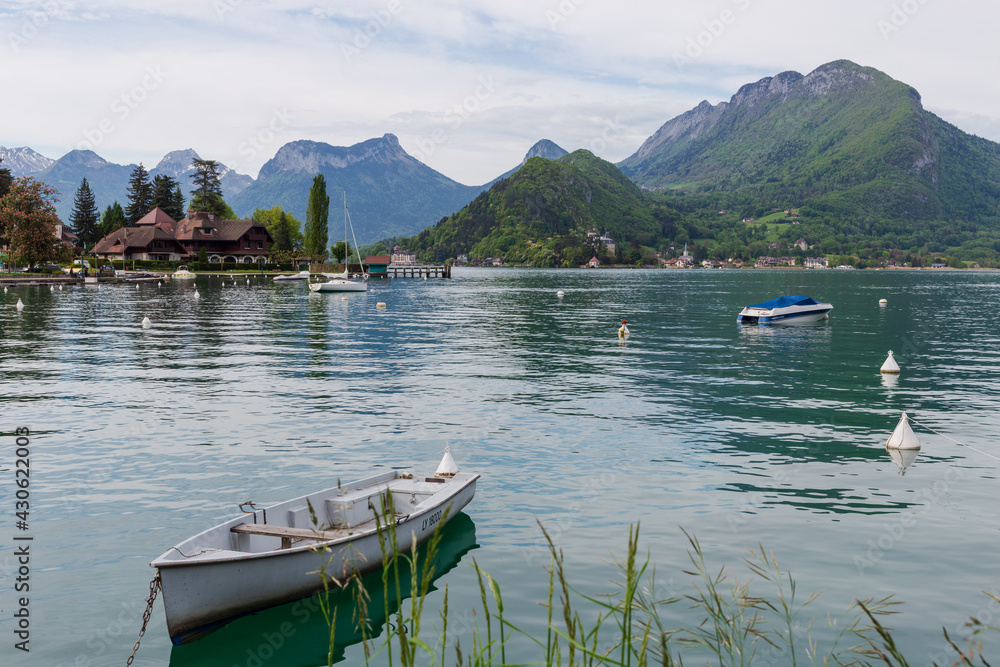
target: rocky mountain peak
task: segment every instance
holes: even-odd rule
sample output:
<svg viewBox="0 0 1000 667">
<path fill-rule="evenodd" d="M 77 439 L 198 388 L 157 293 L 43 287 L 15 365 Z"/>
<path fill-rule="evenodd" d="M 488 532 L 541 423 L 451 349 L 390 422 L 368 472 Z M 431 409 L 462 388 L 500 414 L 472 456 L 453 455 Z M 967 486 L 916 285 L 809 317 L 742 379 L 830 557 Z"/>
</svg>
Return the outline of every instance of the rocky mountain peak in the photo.
<svg viewBox="0 0 1000 667">
<path fill-rule="evenodd" d="M 44 170 L 54 162 L 51 158 L 45 157 L 28 147 L 8 148 L 0 146 L 0 167 L 9 169 L 13 177 L 29 176 Z"/>
<path fill-rule="evenodd" d="M 184 175 L 192 169 L 193 161 L 201 158 L 193 148 L 171 151 L 165 155 L 151 172 L 154 172 L 167 175 L 177 179 Z"/>
<path fill-rule="evenodd" d="M 387 133 L 381 137 L 367 140 L 348 147 L 334 146 L 324 142 L 301 140 L 290 142 L 281 147 L 273 158 L 260 169 L 259 178 L 266 178 L 280 171 L 296 173 L 318 173 L 325 168 L 346 168 L 359 163 L 370 162 L 382 164 L 388 164 L 402 160 L 413 160 L 402 148 L 395 134 Z"/>
<path fill-rule="evenodd" d="M 550 140 L 546 139 L 542 139 L 534 144 L 528 151 L 522 161 L 522 166 L 529 159 L 533 157 L 542 157 L 547 159 L 554 160 L 569 154 L 567 151 Z"/>
</svg>

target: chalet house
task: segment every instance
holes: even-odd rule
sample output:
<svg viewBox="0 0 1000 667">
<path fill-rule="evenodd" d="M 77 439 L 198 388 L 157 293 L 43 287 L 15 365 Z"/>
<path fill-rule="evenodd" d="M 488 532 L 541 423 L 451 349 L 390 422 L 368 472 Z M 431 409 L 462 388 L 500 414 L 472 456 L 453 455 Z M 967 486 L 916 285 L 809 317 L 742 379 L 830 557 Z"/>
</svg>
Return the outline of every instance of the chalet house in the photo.
<svg viewBox="0 0 1000 667">
<path fill-rule="evenodd" d="M 596 256 L 595 256 L 589 261 L 587 266 L 590 268 L 597 268 L 600 266 L 600 262 Z"/>
<path fill-rule="evenodd" d="M 402 249 L 401 247 L 397 245 L 393 249 L 391 257 L 391 264 L 395 266 L 413 266 L 417 264 L 416 253 L 412 251 Z"/>
<path fill-rule="evenodd" d="M 263 224 L 252 220 L 223 220 L 210 213 L 189 210 L 183 219 L 176 221 L 159 208 L 154 208 L 132 227 L 119 229 L 100 240 L 93 251 L 95 255 L 107 259 L 181 261 L 196 258 L 203 247 L 211 263 L 233 262 L 247 264 L 266 262 L 268 255 L 268 245 L 273 241 Z"/>
</svg>

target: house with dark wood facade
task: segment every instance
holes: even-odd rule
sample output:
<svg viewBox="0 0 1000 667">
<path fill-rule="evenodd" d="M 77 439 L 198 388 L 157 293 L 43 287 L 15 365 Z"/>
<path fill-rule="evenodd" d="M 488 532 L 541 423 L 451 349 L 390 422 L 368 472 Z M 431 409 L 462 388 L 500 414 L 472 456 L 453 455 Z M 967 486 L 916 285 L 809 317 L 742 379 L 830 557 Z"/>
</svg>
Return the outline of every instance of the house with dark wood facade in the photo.
<svg viewBox="0 0 1000 667">
<path fill-rule="evenodd" d="M 176 221 L 159 208 L 155 208 L 131 227 L 119 229 L 100 240 L 95 247 L 93 254 L 106 259 L 184 261 L 196 259 L 203 247 L 211 263 L 232 262 L 246 264 L 266 262 L 268 255 L 268 247 L 272 240 L 264 224 L 251 220 L 223 220 L 211 213 L 189 210 L 184 218 Z"/>
</svg>

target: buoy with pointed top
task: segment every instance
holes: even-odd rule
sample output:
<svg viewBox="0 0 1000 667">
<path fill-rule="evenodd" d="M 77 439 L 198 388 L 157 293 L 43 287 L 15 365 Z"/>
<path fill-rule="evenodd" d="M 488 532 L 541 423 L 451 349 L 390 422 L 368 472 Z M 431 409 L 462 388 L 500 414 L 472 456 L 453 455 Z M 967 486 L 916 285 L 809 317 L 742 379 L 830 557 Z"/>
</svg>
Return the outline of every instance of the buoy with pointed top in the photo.
<svg viewBox="0 0 1000 667">
<path fill-rule="evenodd" d="M 441 477 L 450 478 L 455 476 L 459 471 L 457 465 L 450 452 L 450 446 L 445 445 L 445 453 L 438 466 L 435 477 Z"/>
<path fill-rule="evenodd" d="M 557 297 L 564 297 L 565 294 L 564 291 L 560 290 L 556 292 Z"/>
<path fill-rule="evenodd" d="M 887 305 L 887 299 L 883 298 L 879 300 L 879 304 L 880 306 L 884 306 Z"/>
<path fill-rule="evenodd" d="M 249 286 L 251 283 L 250 279 L 248 278 L 247 277 L 246 284 Z M 234 281 L 234 286 L 235 284 L 235 279 Z"/>
<path fill-rule="evenodd" d="M 385 309 L 387 306 L 385 302 L 377 302 L 376 304 L 376 308 L 383 309 Z"/>
<path fill-rule="evenodd" d="M 63 289 L 63 285 L 59 285 L 59 290 L 62 291 Z"/>
<path fill-rule="evenodd" d="M 910 426 L 907 414 L 903 412 L 897 425 L 892 433 L 886 442 L 886 448 L 890 449 L 913 450 L 920 449 L 921 446 L 915 434 Z"/>
<path fill-rule="evenodd" d="M 5 295 L 8 291 L 8 289 L 5 285 L 4 290 Z"/>
<path fill-rule="evenodd" d="M 618 338 L 623 339 L 631 333 L 627 326 L 627 320 L 622 319 L 622 326 L 618 330 Z"/>
<path fill-rule="evenodd" d="M 200 298 L 200 294 L 197 289 L 196 289 L 193 295 L 194 298 Z"/>
<path fill-rule="evenodd" d="M 160 288 L 161 288 L 163 283 L 161 282 L 163 281 L 158 281 L 157 285 L 159 289 Z"/>
<path fill-rule="evenodd" d="M 880 373 L 887 373 L 896 374 L 900 373 L 900 368 L 894 359 L 892 350 L 890 350 L 886 359 L 880 369 Z"/>
<path fill-rule="evenodd" d="M 18 311 L 22 311 L 24 309 L 24 305 L 21 299 L 19 298 L 16 304 L 16 308 Z"/>
<path fill-rule="evenodd" d="M 55 289 L 54 285 L 50 285 L 50 292 L 53 291 L 55 291 Z"/>
<path fill-rule="evenodd" d="M 142 323 L 142 328 L 146 329 L 150 328 L 152 324 L 150 319 L 147 316 L 143 318 Z"/>
<path fill-rule="evenodd" d="M 919 450 L 889 449 L 890 458 L 899 468 L 898 475 L 905 475 L 907 468 L 911 465 L 918 455 Z"/>
<path fill-rule="evenodd" d="M 136 288 L 137 290 L 140 289 L 140 286 L 138 282 L 136 285 Z"/>
</svg>

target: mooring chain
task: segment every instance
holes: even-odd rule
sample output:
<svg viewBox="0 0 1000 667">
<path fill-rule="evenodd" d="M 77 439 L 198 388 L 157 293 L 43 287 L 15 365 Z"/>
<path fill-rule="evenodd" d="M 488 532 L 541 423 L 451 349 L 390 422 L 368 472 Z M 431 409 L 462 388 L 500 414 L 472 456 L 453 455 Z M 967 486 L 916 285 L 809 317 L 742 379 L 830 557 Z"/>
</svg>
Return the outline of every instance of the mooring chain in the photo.
<svg viewBox="0 0 1000 667">
<path fill-rule="evenodd" d="M 156 597 L 161 585 L 160 574 L 158 570 L 156 574 L 150 583 L 150 591 L 145 612 L 143 614 L 143 621 L 138 638 L 126 663 L 126 667 L 130 667 L 137 652 L 151 616 Z"/>
</svg>

